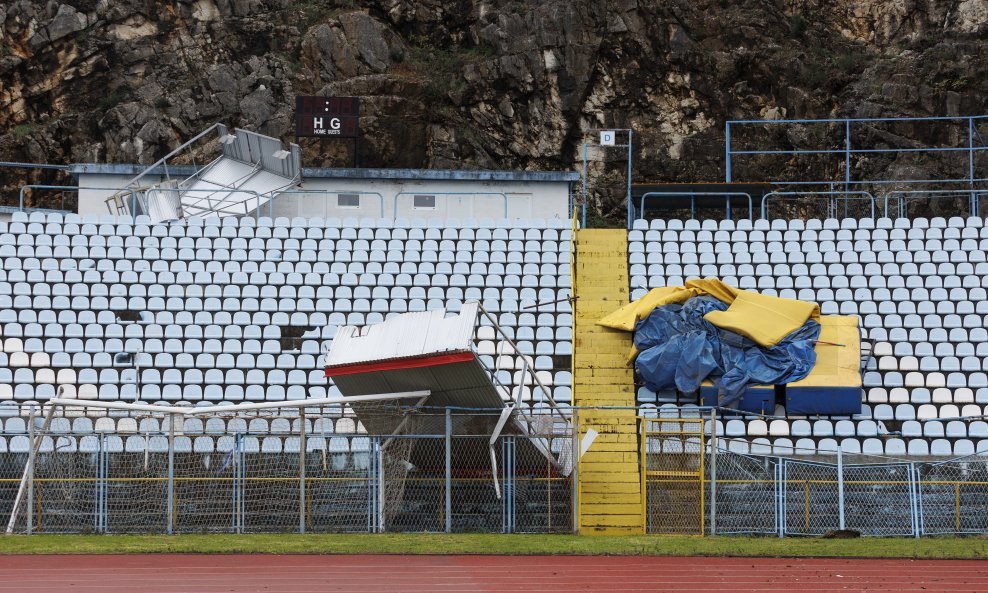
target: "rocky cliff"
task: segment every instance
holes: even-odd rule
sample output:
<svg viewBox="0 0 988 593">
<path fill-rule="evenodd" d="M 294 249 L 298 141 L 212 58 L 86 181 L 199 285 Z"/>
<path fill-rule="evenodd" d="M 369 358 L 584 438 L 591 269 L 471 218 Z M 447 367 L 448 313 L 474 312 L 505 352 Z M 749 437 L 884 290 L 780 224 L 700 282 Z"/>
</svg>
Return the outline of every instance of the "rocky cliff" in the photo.
<svg viewBox="0 0 988 593">
<path fill-rule="evenodd" d="M 463 168 L 578 169 L 582 145 L 590 129 L 604 127 L 634 128 L 634 179 L 673 181 L 722 180 L 725 119 L 841 116 L 962 115 L 986 113 L 988 82 L 988 0 L 527 0 L 48 0 L 11 0 L 0 6 L 0 159 L 57 163 L 101 161 L 150 163 L 196 131 L 218 121 L 291 139 L 295 94 L 353 95 L 361 97 L 363 137 L 359 157 L 362 166 Z M 306 144 L 306 165 L 344 164 L 348 144 Z M 596 163 L 601 186 L 619 182 L 624 161 L 616 154 L 611 162 Z M 938 166 L 877 160 L 856 165 L 870 169 Z M 761 163 L 782 178 L 788 168 L 806 174 L 805 163 Z M 913 136 L 959 136 L 962 130 L 911 130 Z M 885 131 L 887 144 L 907 143 L 905 132 Z M 820 162 L 815 177 L 835 176 L 832 165 Z M 605 191 L 596 208 L 606 216 L 612 209 Z M 797 145 L 804 137 L 780 139 Z"/>
</svg>

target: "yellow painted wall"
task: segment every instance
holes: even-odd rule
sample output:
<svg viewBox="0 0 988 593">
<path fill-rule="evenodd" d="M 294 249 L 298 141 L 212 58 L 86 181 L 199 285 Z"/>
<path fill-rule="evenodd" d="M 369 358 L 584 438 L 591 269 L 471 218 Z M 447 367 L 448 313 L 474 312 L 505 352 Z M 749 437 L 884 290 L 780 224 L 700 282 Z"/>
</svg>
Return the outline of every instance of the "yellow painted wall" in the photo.
<svg viewBox="0 0 988 593">
<path fill-rule="evenodd" d="M 632 334 L 598 326 L 596 321 L 629 301 L 628 244 L 626 230 L 586 229 L 577 231 L 575 245 L 574 283 L 576 300 L 574 306 L 573 402 L 577 406 L 635 406 L 633 370 L 626 365 L 626 356 L 631 346 Z M 581 534 L 636 534 L 642 532 L 642 511 L 637 420 L 635 409 L 619 410 L 578 410 L 578 422 L 581 440 L 590 428 L 599 435 L 580 461 L 578 477 L 579 525 Z"/>
</svg>

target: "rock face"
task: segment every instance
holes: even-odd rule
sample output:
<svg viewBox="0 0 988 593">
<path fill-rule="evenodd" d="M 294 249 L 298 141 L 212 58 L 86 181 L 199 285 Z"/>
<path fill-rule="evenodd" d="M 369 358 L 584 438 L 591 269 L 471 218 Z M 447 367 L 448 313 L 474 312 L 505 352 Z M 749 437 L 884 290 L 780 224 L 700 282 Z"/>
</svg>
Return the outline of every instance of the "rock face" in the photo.
<svg viewBox="0 0 988 593">
<path fill-rule="evenodd" d="M 95 161 L 151 163 L 198 130 L 218 121 L 291 140 L 295 94 L 353 95 L 362 98 L 360 165 L 396 167 L 579 169 L 583 141 L 602 126 L 634 129 L 635 181 L 715 181 L 723 178 L 724 120 L 732 119 L 984 114 L 988 84 L 988 0 L 690 0 L 597 2 L 589 0 L 329 0 L 14 0 L 0 5 L 0 159 L 57 163 Z M 622 154 L 602 151 L 590 160 L 598 185 L 596 208 L 604 216 L 615 210 L 624 174 Z M 754 163 L 744 176 L 777 179 L 796 173 L 825 179 L 838 175 L 832 164 Z M 347 165 L 349 145 L 306 141 L 306 165 Z M 966 130 L 916 130 L 873 132 L 893 147 L 907 135 L 934 143 L 966 138 Z M 862 158 L 856 175 L 912 166 L 932 175 L 947 165 Z M 807 128 L 779 140 L 796 145 L 817 133 Z"/>
</svg>

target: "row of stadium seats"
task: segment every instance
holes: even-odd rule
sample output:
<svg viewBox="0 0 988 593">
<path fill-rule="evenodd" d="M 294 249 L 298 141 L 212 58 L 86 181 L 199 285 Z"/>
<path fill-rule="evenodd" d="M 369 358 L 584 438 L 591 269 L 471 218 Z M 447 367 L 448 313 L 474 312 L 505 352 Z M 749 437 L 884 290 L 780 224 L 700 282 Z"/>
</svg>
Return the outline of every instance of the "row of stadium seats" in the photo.
<svg viewBox="0 0 988 593">
<path fill-rule="evenodd" d="M 339 325 L 375 323 L 400 312 L 446 308 L 456 312 L 466 300 L 480 300 L 496 317 L 505 334 L 517 342 L 519 355 L 509 351 L 485 318 L 477 333 L 478 352 L 504 385 L 518 385 L 515 396 L 537 403 L 543 396 L 530 373 L 522 377 L 521 368 L 528 368 L 562 401 L 570 401 L 569 357 L 572 353 L 571 309 L 568 302 L 570 279 L 568 221 L 539 221 L 513 227 L 470 223 L 456 228 L 368 220 L 343 227 L 339 221 L 226 219 L 151 225 L 149 221 L 31 214 L 0 225 L 0 249 L 5 255 L 0 273 L 0 332 L 6 369 L 0 368 L 0 399 L 41 403 L 58 394 L 104 400 L 206 403 L 295 400 L 334 393 L 323 373 L 319 356 L 327 350 Z"/>
<path fill-rule="evenodd" d="M 947 219 L 938 216 L 930 219 L 922 217 L 893 219 L 885 217 L 875 219 L 867 218 L 836 218 L 800 220 L 766 219 L 751 220 L 747 219 L 733 220 L 726 219 L 718 220 L 709 219 L 701 221 L 693 219 L 689 220 L 640 219 L 633 221 L 633 230 L 725 230 L 729 231 L 738 230 L 810 230 L 865 229 L 958 228 L 967 226 L 977 228 L 984 226 L 983 220 L 978 217 L 951 217 Z"/>
<path fill-rule="evenodd" d="M 784 407 L 779 405 L 773 418 L 731 418 L 717 428 L 732 441 L 732 451 L 761 453 L 797 447 L 806 453 L 835 450 L 839 441 L 843 451 L 893 455 L 962 455 L 988 449 L 988 390 L 988 263 L 984 263 L 988 229 L 981 218 L 936 219 L 776 221 L 739 222 L 734 231 L 707 222 L 678 225 L 636 223 L 629 236 L 632 299 L 640 297 L 650 288 L 681 284 L 687 279 L 713 276 L 740 287 L 784 297 L 818 302 L 824 314 L 858 315 L 865 336 L 872 341 L 872 357 L 862 371 L 864 388 L 862 412 L 852 418 L 811 418 L 787 415 Z M 636 395 L 646 414 L 673 414 L 691 410 L 693 403 L 674 393 L 655 393 L 641 386 Z"/>
<path fill-rule="evenodd" d="M 572 221 L 558 218 L 546 219 L 538 218 L 496 219 L 458 219 L 354 218 L 339 218 L 269 217 L 262 216 L 255 218 L 251 217 L 201 218 L 188 218 L 185 226 L 210 228 L 267 227 L 290 229 L 305 229 L 311 227 L 347 229 L 347 232 L 355 232 L 359 229 L 387 228 L 392 229 L 418 230 L 479 229 L 569 229 Z M 150 219 L 146 216 L 137 217 L 109 215 L 33 212 L 28 213 L 19 211 L 12 214 L 12 223 L 59 224 L 138 225 L 151 225 Z"/>
<path fill-rule="evenodd" d="M 169 449 L 169 437 L 161 435 L 157 436 L 132 435 L 128 436 L 108 435 L 85 435 L 80 437 L 52 436 L 43 438 L 39 449 L 41 453 L 56 451 L 63 453 L 94 453 L 101 451 L 112 453 L 166 453 Z M 191 437 L 182 435 L 174 438 L 174 450 L 176 454 L 189 453 L 218 453 L 227 454 L 236 447 L 244 453 L 299 453 L 301 440 L 297 437 L 263 436 L 246 435 L 238 438 L 232 436 L 203 436 Z M 333 457 L 331 461 L 333 470 L 354 469 L 366 469 L 370 461 L 371 441 L 368 437 L 329 437 L 314 436 L 306 439 L 306 451 L 311 452 L 324 452 L 328 454 L 352 453 L 353 455 Z M 28 453 L 30 446 L 28 437 L 24 435 L 12 436 L 0 436 L 0 453 Z"/>
<path fill-rule="evenodd" d="M 215 417 L 206 419 L 196 418 L 181 419 L 176 423 L 175 434 L 240 434 L 298 433 L 303 425 L 303 420 L 299 418 L 277 417 L 235 418 L 227 419 Z M 87 415 L 76 417 L 57 417 L 52 419 L 48 431 L 58 434 L 86 434 L 96 432 L 115 433 L 147 433 L 154 434 L 169 433 L 170 426 L 167 420 L 161 422 L 156 418 L 147 418 L 100 416 Z M 304 429 L 307 435 L 314 436 L 333 433 L 345 435 L 363 433 L 365 428 L 353 417 L 319 417 L 314 420 L 304 419 Z M 28 433 L 27 418 L 19 416 L 0 418 L 0 432 L 10 435 Z"/>
</svg>

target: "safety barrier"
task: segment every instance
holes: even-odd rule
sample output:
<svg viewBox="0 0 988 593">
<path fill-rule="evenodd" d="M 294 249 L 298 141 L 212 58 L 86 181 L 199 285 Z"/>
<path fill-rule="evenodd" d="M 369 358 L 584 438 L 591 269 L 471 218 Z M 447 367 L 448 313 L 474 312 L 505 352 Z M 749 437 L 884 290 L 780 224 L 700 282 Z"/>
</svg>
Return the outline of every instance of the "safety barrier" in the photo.
<svg viewBox="0 0 988 593">
<path fill-rule="evenodd" d="M 909 218 L 908 210 L 911 204 L 917 202 L 923 202 L 930 204 L 940 200 L 952 202 L 949 209 L 952 213 L 956 211 L 956 201 L 960 199 L 966 202 L 967 216 L 980 216 L 980 206 L 981 200 L 988 196 L 988 190 L 971 189 L 954 190 L 948 189 L 941 190 L 935 189 L 890 191 L 885 194 L 883 200 L 883 217 Z M 892 207 L 890 212 L 890 202 Z"/>
<path fill-rule="evenodd" d="M 765 194 L 762 200 L 761 213 L 762 218 L 768 220 L 772 218 L 770 209 L 773 199 L 800 202 L 817 202 L 824 201 L 825 211 L 820 213 L 819 218 L 875 218 L 877 210 L 875 198 L 867 191 L 775 191 Z M 857 206 L 864 204 L 865 210 L 861 211 Z M 801 214 L 800 218 L 806 216 Z"/>
<path fill-rule="evenodd" d="M 644 218 L 646 201 L 655 198 L 690 198 L 691 219 L 696 217 L 696 197 L 702 197 L 723 198 L 725 206 L 725 218 L 729 220 L 732 219 L 732 197 L 742 198 L 747 202 L 748 212 L 748 219 L 753 221 L 754 213 L 753 199 L 750 194 L 745 192 L 646 192 L 640 197 L 639 204 L 639 218 Z"/>
<path fill-rule="evenodd" d="M 136 200 L 133 190 L 121 190 L 120 188 L 100 187 L 87 187 L 56 185 L 45 185 L 29 184 L 21 187 L 19 194 L 19 210 L 25 210 L 25 204 L 26 192 L 36 190 L 57 191 L 61 192 L 61 211 L 74 211 L 78 209 L 78 195 L 76 195 L 76 201 L 77 203 L 75 208 L 67 208 L 65 204 L 66 194 L 78 193 L 83 190 L 121 192 L 130 194 L 132 200 Z"/>
</svg>

